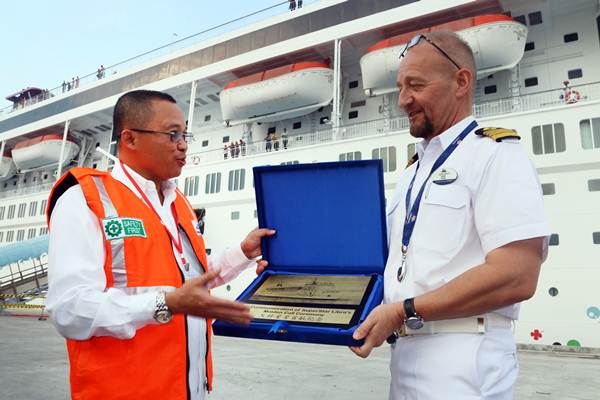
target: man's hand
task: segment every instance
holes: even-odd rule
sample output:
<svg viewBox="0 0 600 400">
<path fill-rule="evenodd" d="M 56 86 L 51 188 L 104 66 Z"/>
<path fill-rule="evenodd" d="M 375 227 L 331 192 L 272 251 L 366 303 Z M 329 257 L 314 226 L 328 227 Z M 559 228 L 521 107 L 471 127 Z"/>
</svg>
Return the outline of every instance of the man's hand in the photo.
<svg viewBox="0 0 600 400">
<path fill-rule="evenodd" d="M 276 232 L 275 230 L 263 228 L 264 229 L 254 228 L 241 243 L 241 248 L 244 254 L 248 259 L 252 259 L 261 256 L 261 238 L 274 235 Z M 268 264 L 266 260 L 261 259 L 257 261 L 257 266 L 256 271 L 257 275 L 263 272 Z"/>
<path fill-rule="evenodd" d="M 367 318 L 356 330 L 353 335 L 354 340 L 366 339 L 364 343 L 361 347 L 349 347 L 355 354 L 363 358 L 368 357 L 374 347 L 379 347 L 395 330 L 400 328 L 404 320 L 404 313 L 402 303 L 393 303 L 391 304 L 381 304 L 372 311 Z"/>
<path fill-rule="evenodd" d="M 248 305 L 239 302 L 235 302 L 211 296 L 207 288 L 210 282 L 218 276 L 219 270 L 211 270 L 201 276 L 185 282 L 183 286 L 172 292 L 165 293 L 165 302 L 169 309 L 174 313 L 182 313 L 206 318 L 223 320 L 235 323 L 245 324 L 249 324 L 252 318 Z"/>
</svg>

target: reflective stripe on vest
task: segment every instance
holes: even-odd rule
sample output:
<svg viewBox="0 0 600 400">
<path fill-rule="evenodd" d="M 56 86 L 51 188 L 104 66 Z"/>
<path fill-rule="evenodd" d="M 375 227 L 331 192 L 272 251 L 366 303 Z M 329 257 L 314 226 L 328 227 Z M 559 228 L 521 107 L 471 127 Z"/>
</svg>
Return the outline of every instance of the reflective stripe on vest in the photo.
<svg viewBox="0 0 600 400">
<path fill-rule="evenodd" d="M 112 260 L 111 266 L 114 288 L 127 288 L 127 274 L 124 255 L 124 239 L 110 240 Z M 108 194 L 101 178 L 97 176 L 92 177 L 98 191 L 104 210 L 106 218 L 118 217 L 118 214 Z"/>
</svg>

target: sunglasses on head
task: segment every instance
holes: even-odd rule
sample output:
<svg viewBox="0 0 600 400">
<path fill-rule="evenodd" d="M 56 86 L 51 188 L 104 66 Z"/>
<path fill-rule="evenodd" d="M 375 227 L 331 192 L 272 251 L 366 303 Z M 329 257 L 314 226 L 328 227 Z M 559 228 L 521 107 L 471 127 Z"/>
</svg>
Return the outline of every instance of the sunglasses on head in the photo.
<svg viewBox="0 0 600 400">
<path fill-rule="evenodd" d="M 426 41 L 434 47 L 446 58 L 460 70 L 461 68 L 447 53 L 432 41 L 428 37 L 423 34 L 419 34 L 414 37 L 408 42 L 403 50 L 400 55 L 400 59 L 404 57 L 408 50 L 415 46 L 422 40 Z"/>
</svg>

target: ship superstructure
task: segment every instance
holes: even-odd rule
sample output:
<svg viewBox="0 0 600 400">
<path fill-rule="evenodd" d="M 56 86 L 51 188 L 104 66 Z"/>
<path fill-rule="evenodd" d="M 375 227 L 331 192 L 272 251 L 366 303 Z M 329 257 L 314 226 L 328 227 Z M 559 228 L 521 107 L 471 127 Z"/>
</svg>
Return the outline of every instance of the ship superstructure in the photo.
<svg viewBox="0 0 600 400">
<path fill-rule="evenodd" d="M 187 164 L 177 183 L 195 206 L 205 208 L 205 240 L 209 249 L 218 250 L 240 239 L 257 224 L 252 175 L 254 165 L 379 158 L 384 161 L 386 197 L 391 195 L 401 170 L 415 151 L 416 140 L 408 134 L 408 121 L 396 106 L 398 95 L 393 81 L 401 48 L 416 33 L 446 28 L 458 32 L 474 49 L 478 64 L 475 114 L 481 125 L 516 128 L 539 173 L 547 212 L 554 230 L 548 260 L 543 266 L 536 296 L 522 306 L 516 333 L 518 342 L 600 347 L 600 299 L 596 287 L 600 279 L 600 144 L 600 3 L 596 0 L 482 0 L 422 1 L 398 0 L 323 0 L 291 13 L 285 13 L 124 70 L 81 85 L 66 92 L 18 95 L 14 106 L 0 113 L 0 246 L 23 242 L 47 234 L 44 212 L 49 191 L 56 178 L 74 165 L 108 169 L 111 162 L 95 148 L 115 153 L 110 114 L 118 96 L 137 87 L 163 90 L 174 96 L 187 115 L 189 129 L 196 137 L 188 152 Z M 254 276 L 249 270 L 238 279 L 214 293 L 233 298 Z M 0 270 L 0 280 L 8 276 L 6 267 Z"/>
</svg>

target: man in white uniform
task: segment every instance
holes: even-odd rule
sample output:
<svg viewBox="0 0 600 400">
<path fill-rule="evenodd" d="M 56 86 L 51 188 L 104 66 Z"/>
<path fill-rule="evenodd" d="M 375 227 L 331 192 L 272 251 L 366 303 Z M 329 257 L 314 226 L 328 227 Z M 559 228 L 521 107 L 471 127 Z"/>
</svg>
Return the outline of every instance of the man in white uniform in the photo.
<svg viewBox="0 0 600 400">
<path fill-rule="evenodd" d="M 471 113 L 476 72 L 472 50 L 452 32 L 437 32 L 426 35 L 417 35 L 404 49 L 398 75 L 399 105 L 409 116 L 411 136 L 423 139 L 417 146 L 418 159 L 403 172 L 388 209 L 388 231 L 390 252 L 385 271 L 384 303 L 374 310 L 354 334 L 355 339 L 365 339 L 364 346 L 351 348 L 358 356 L 367 357 L 373 348 L 387 340 L 392 343 L 390 399 L 510 399 L 518 371 L 512 323 L 518 317 L 519 303 L 534 295 L 541 265 L 547 253 L 547 236 L 550 232 L 543 210 L 542 195 L 536 172 L 514 132 L 506 129 L 480 129 Z M 498 143 L 486 136 L 493 136 L 505 139 Z"/>
</svg>

